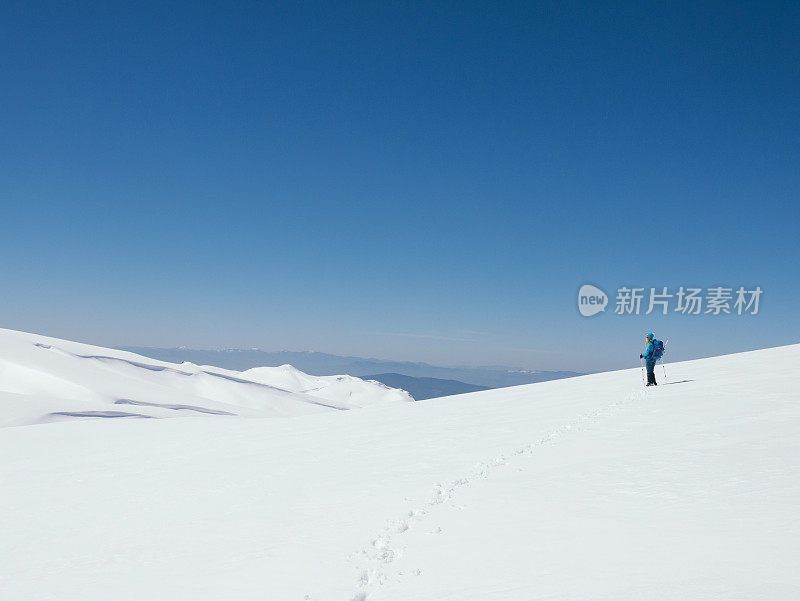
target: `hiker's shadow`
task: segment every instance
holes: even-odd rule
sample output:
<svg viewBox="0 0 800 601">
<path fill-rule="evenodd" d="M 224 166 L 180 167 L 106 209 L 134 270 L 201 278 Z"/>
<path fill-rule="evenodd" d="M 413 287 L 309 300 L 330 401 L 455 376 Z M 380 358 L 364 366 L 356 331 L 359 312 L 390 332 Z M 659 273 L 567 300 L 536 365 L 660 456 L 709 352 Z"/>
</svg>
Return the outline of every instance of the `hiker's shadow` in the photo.
<svg viewBox="0 0 800 601">
<path fill-rule="evenodd" d="M 670 385 L 684 383 L 692 382 L 695 380 L 682 380 L 680 381 L 672 382 L 668 382 L 662 385 Z"/>
</svg>

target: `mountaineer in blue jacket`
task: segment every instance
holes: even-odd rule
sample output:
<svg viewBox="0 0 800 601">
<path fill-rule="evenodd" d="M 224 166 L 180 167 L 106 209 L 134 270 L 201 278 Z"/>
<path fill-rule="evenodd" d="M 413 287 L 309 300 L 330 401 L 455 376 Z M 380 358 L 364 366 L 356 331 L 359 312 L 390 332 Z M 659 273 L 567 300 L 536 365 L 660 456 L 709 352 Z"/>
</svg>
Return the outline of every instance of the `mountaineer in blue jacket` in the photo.
<svg viewBox="0 0 800 601">
<path fill-rule="evenodd" d="M 657 343 L 659 344 L 652 332 L 646 335 L 646 348 L 644 353 L 640 354 L 640 358 L 644 358 L 645 360 L 647 375 L 647 382 L 646 386 L 653 386 L 657 385 L 654 371 L 656 362 L 660 356 L 657 352 Z"/>
</svg>

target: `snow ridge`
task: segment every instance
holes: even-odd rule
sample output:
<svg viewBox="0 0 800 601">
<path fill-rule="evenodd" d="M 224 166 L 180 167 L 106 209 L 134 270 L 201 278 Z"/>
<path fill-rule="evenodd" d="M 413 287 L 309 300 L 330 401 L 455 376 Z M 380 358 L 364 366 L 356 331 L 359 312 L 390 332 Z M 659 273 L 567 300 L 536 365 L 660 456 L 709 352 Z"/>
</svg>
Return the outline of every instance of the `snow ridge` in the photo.
<svg viewBox="0 0 800 601">
<path fill-rule="evenodd" d="M 409 402 L 414 399 L 404 391 L 349 376 L 315 377 L 287 365 L 277 368 L 257 368 L 243 372 L 189 363 L 177 364 L 154 360 L 132 353 L 8 330 L 0 330 L 0 427 L 37 424 L 57 421 L 111 418 L 222 417 L 288 417 L 335 410 L 346 410 L 378 403 Z M 122 411 L 120 405 L 136 406 L 137 411 Z"/>
</svg>

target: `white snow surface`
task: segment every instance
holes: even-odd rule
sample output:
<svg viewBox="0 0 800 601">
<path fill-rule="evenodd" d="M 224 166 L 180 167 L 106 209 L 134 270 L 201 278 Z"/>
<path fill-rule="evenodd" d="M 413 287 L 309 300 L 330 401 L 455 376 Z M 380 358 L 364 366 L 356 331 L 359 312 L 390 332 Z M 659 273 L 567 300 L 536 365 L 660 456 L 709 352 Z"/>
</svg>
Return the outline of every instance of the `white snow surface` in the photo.
<svg viewBox="0 0 800 601">
<path fill-rule="evenodd" d="M 355 407 L 361 407 L 371 404 L 399 401 L 413 401 L 414 399 L 405 391 L 388 387 L 381 383 L 373 380 L 364 380 L 350 375 L 320 376 L 311 376 L 290 365 L 284 365 L 279 367 L 258 367 L 241 372 L 242 376 L 253 381 L 278 386 L 287 390 L 304 393 L 340 404 L 345 404 Z"/>
<path fill-rule="evenodd" d="M 188 363 L 176 364 L 151 359 L 132 353 L 9 330 L 0 330 L 0 427 L 79 419 L 196 416 L 286 417 L 361 407 L 374 402 L 414 401 L 407 392 L 350 376 L 314 377 L 287 365 L 277 368 L 257 368 L 242 372 Z"/>
<path fill-rule="evenodd" d="M 284 419 L 247 419 L 212 415 L 206 419 L 88 419 L 0 429 L 0 598 L 7 600 L 209 600 L 286 601 L 800 600 L 800 519 L 800 403 L 794 371 L 800 355 L 797 345 L 667 365 L 668 386 L 658 366 L 659 387 L 643 389 L 639 368 L 411 403 L 384 403 L 353 411 L 326 411 Z M 42 371 L 42 390 L 21 389 L 17 394 L 51 394 L 63 371 Z M 89 383 L 68 380 L 76 397 Z M 162 402 L 182 403 L 184 398 L 161 397 Z M 7 354 L 1 379 L 9 372 Z"/>
</svg>

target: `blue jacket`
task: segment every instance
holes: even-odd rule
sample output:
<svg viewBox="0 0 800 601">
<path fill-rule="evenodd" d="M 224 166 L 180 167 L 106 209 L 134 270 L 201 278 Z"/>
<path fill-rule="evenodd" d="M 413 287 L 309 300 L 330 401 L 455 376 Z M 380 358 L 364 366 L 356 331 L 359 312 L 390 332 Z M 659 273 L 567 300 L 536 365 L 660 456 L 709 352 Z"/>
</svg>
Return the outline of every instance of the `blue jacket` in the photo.
<svg viewBox="0 0 800 601">
<path fill-rule="evenodd" d="M 655 343 L 654 345 L 655 340 L 651 339 L 646 348 L 643 354 L 644 359 L 648 361 L 655 361 L 654 352 L 655 354 Z"/>
</svg>

